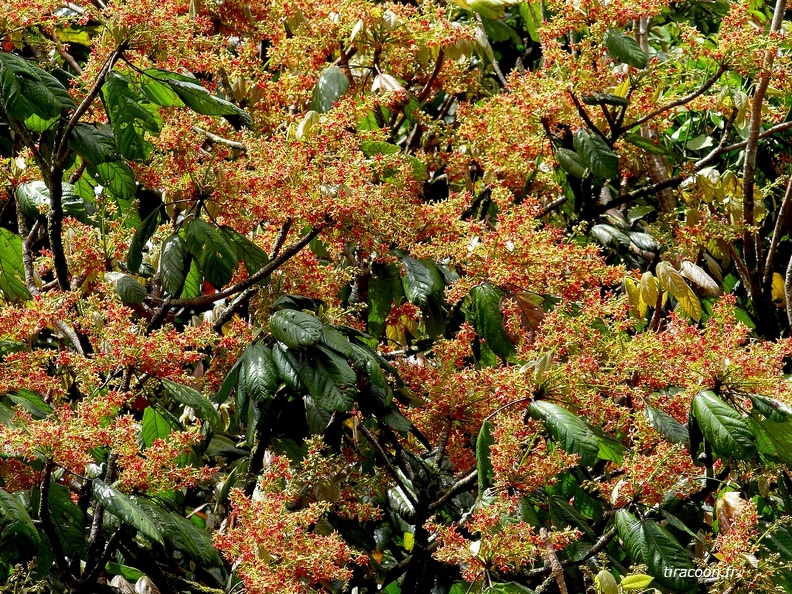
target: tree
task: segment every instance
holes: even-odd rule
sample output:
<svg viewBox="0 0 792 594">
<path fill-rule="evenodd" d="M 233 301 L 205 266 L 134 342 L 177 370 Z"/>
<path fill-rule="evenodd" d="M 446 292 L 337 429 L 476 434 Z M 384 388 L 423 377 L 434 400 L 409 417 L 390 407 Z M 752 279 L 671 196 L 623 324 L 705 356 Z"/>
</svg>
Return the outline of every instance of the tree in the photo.
<svg viewBox="0 0 792 594">
<path fill-rule="evenodd" d="M 792 275 L 789 150 L 790 64 L 784 2 L 503 2 L 418 3 L 303 0 L 294 3 L 114 2 L 58 3 L 30 0 L 5 16 L 0 64 L 1 183 L 0 300 L 0 577 L 4 591 L 100 592 L 137 591 L 186 592 L 607 592 L 767 592 L 792 589 L 792 392 L 789 375 Z"/>
</svg>

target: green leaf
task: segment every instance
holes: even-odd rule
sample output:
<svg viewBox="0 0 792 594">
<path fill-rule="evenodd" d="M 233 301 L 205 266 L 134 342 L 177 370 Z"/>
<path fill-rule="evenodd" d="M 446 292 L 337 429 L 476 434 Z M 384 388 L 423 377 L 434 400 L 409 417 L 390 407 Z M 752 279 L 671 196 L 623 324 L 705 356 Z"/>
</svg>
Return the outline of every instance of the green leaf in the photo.
<svg viewBox="0 0 792 594">
<path fill-rule="evenodd" d="M 666 576 L 664 570 L 694 570 L 693 564 L 684 549 L 672 535 L 652 520 L 637 520 L 628 510 L 622 509 L 617 512 L 615 519 L 618 533 L 633 563 L 646 565 L 648 574 L 652 576 L 658 584 L 674 592 L 686 592 L 695 591 L 698 582 L 695 577 L 682 577 L 677 573 Z"/>
<path fill-rule="evenodd" d="M 167 293 L 173 296 L 178 295 L 184 286 L 187 272 L 186 267 L 188 255 L 188 250 L 186 242 L 176 232 L 164 240 L 160 256 L 160 276 L 163 287 Z"/>
<path fill-rule="evenodd" d="M 193 258 L 190 262 L 190 267 L 185 280 L 184 286 L 179 297 L 182 299 L 192 298 L 200 295 L 202 284 L 202 277 L 197 264 Z"/>
<path fill-rule="evenodd" d="M 164 107 L 184 107 L 185 105 L 176 93 L 165 83 L 161 80 L 169 77 L 174 78 L 173 73 L 155 69 L 144 71 L 140 78 L 141 89 L 145 95 L 151 102 Z"/>
<path fill-rule="evenodd" d="M 20 300 L 27 300 L 32 298 L 24 281 L 24 269 L 22 255 L 22 242 L 19 236 L 4 228 L 0 228 L 0 288 L 5 299 L 13 301 Z"/>
<path fill-rule="evenodd" d="M 574 147 L 582 161 L 596 178 L 607 180 L 617 178 L 619 174 L 619 155 L 612 150 L 599 134 L 592 133 L 580 127 L 574 135 Z"/>
<path fill-rule="evenodd" d="M 286 385 L 299 392 L 306 388 L 300 375 L 299 371 L 305 363 L 301 354 L 280 344 L 275 344 L 272 349 L 273 355 L 273 359 L 279 375 Z"/>
<path fill-rule="evenodd" d="M 199 219 L 194 219 L 187 225 L 186 236 L 186 241 L 189 251 L 196 259 L 202 274 L 213 286 L 220 288 L 229 283 L 232 278 L 238 262 L 227 243 L 215 227 Z"/>
<path fill-rule="evenodd" d="M 246 123 L 252 123 L 252 119 L 246 112 L 230 102 L 213 95 L 196 80 L 191 82 L 170 77 L 163 80 L 176 94 L 185 105 L 197 113 L 205 115 L 230 115 L 239 116 Z"/>
<path fill-rule="evenodd" d="M 530 37 L 533 42 L 540 42 L 539 29 L 543 22 L 541 4 L 540 2 L 522 2 L 519 6 L 520 17 L 522 17 L 525 28 L 528 32 Z"/>
<path fill-rule="evenodd" d="M 52 522 L 64 553 L 69 556 L 78 556 L 84 553 L 87 545 L 83 531 L 84 514 L 77 504 L 72 501 L 68 488 L 54 482 L 50 484 L 48 500 Z"/>
<path fill-rule="evenodd" d="M 105 570 L 112 575 L 121 575 L 126 579 L 134 583 L 135 582 L 142 577 L 146 576 L 146 574 L 139 570 L 129 566 L 111 562 L 105 564 Z"/>
<path fill-rule="evenodd" d="M 99 131 L 96 127 L 86 124 L 78 123 L 73 129 L 68 141 L 69 147 L 83 159 L 87 164 L 96 165 L 106 162 L 118 160 L 119 156 L 115 144 L 114 139 Z"/>
<path fill-rule="evenodd" d="M 305 409 L 307 423 L 309 430 L 312 435 L 322 435 L 327 428 L 332 417 L 332 412 L 326 410 L 317 406 L 311 396 L 305 395 L 303 398 Z"/>
<path fill-rule="evenodd" d="M 323 324 L 316 316 L 300 311 L 284 309 L 274 313 L 271 317 L 269 323 L 271 332 L 274 338 L 292 348 L 314 345 L 318 342 L 322 336 Z"/>
<path fill-rule="evenodd" d="M 512 357 L 516 352 L 515 347 L 504 331 L 503 324 L 503 317 L 500 310 L 500 302 L 503 295 L 501 290 L 486 282 L 470 289 L 472 321 L 478 335 L 485 340 L 488 347 L 499 357 L 505 361 Z"/>
<path fill-rule="evenodd" d="M 222 425 L 219 414 L 211 402 L 199 392 L 191 387 L 180 384 L 164 378 L 162 382 L 166 392 L 176 401 L 195 410 L 197 416 L 206 421 L 216 430 L 220 429 Z"/>
<path fill-rule="evenodd" d="M 314 88 L 312 96 L 311 109 L 319 113 L 325 113 L 331 110 L 338 99 L 346 93 L 349 87 L 349 81 L 342 69 L 336 66 L 330 66 L 323 70 Z"/>
<path fill-rule="evenodd" d="M 713 391 L 705 390 L 698 393 L 694 398 L 691 405 L 691 412 L 698 422 L 703 436 L 707 442 L 711 444 L 714 453 L 722 457 L 738 460 L 750 459 L 756 452 L 756 448 L 753 435 L 748 425 L 739 413 L 723 401 Z"/>
<path fill-rule="evenodd" d="M 153 235 L 159 226 L 161 209 L 157 208 L 145 218 L 137 229 L 130 243 L 127 258 L 127 270 L 134 274 L 138 274 L 142 261 L 142 251 L 144 246 Z"/>
<path fill-rule="evenodd" d="M 0 94 L 9 115 L 23 122 L 34 115 L 44 120 L 51 120 L 60 116 L 61 112 L 76 107 L 66 88 L 55 77 L 28 61 L 8 52 L 0 52 Z"/>
<path fill-rule="evenodd" d="M 688 442 L 689 438 L 688 429 L 671 416 L 663 411 L 647 405 L 643 411 L 647 419 L 657 431 L 672 443 L 677 444 L 684 444 Z"/>
<path fill-rule="evenodd" d="M 29 389 L 21 388 L 15 393 L 7 395 L 11 402 L 18 405 L 32 415 L 36 419 L 43 419 L 50 415 L 53 411 L 52 407 L 37 394 Z"/>
<path fill-rule="evenodd" d="M 478 486 L 478 495 L 480 499 L 487 489 L 494 485 L 493 470 L 490 453 L 491 447 L 495 442 L 492 434 L 493 426 L 489 421 L 485 420 L 482 425 L 477 438 L 476 445 L 476 455 Z"/>
<path fill-rule="evenodd" d="M 404 266 L 406 274 L 402 278 L 404 292 L 408 300 L 412 303 L 421 306 L 427 306 L 430 296 L 443 292 L 444 286 L 443 279 L 436 265 L 431 260 L 418 260 L 402 254 L 401 260 Z"/>
<path fill-rule="evenodd" d="M 766 418 L 779 423 L 792 419 L 792 409 L 787 404 L 775 399 L 759 395 L 749 394 L 748 397 L 751 401 L 754 408 Z"/>
<path fill-rule="evenodd" d="M 403 415 L 395 404 L 389 404 L 383 412 L 377 414 L 377 418 L 387 425 L 389 427 L 400 433 L 406 433 L 412 427 L 412 423 Z"/>
<path fill-rule="evenodd" d="M 792 423 L 788 421 L 780 423 L 767 419 L 760 420 L 752 419 L 763 433 L 757 433 L 757 445 L 762 445 L 766 447 L 761 449 L 769 449 L 771 454 L 779 459 L 787 465 L 792 466 Z"/>
<path fill-rule="evenodd" d="M 600 447 L 598 438 L 588 425 L 573 413 L 555 404 L 548 401 L 541 400 L 532 402 L 529 409 L 531 416 L 535 419 L 540 419 L 544 421 L 553 439 L 560 443 L 564 450 L 569 453 L 574 453 L 580 455 L 580 464 L 588 467 L 596 461 Z"/>
<path fill-rule="evenodd" d="M 140 499 L 139 505 L 149 516 L 155 520 L 162 535 L 169 548 L 183 551 L 191 558 L 207 567 L 219 566 L 222 562 L 209 534 L 176 512 L 164 508 L 151 501 Z"/>
<path fill-rule="evenodd" d="M 20 184 L 16 189 L 16 196 L 23 213 L 27 216 L 34 219 L 43 219 L 50 210 L 50 190 L 43 181 L 33 181 Z M 77 194 L 72 184 L 62 183 L 62 191 L 61 200 L 64 212 L 68 216 L 72 216 L 82 222 L 90 224 L 87 216 L 96 212 L 94 208 Z"/>
<path fill-rule="evenodd" d="M 146 448 L 150 447 L 153 442 L 158 439 L 163 439 L 169 436 L 174 428 L 172 422 L 153 406 L 148 406 L 144 411 L 141 429 L 141 439 Z"/>
<path fill-rule="evenodd" d="M 660 144 L 657 144 L 651 140 L 642 136 L 642 135 L 635 133 L 625 133 L 622 137 L 625 141 L 650 153 L 664 155 L 670 154 L 670 151 Z"/>
<path fill-rule="evenodd" d="M 238 261 L 242 261 L 244 263 L 248 273 L 252 275 L 257 272 L 269 263 L 269 257 L 260 247 L 230 227 L 224 226 L 220 228 L 224 235 L 228 244 Z M 262 283 L 266 282 L 267 279 L 263 279 Z"/>
<path fill-rule="evenodd" d="M 116 293 L 120 296 L 123 303 L 128 304 L 138 304 L 143 302 L 147 295 L 147 288 L 134 278 L 128 275 L 121 273 L 107 273 L 106 277 L 115 278 L 114 286 Z"/>
<path fill-rule="evenodd" d="M 134 528 L 152 540 L 164 546 L 163 537 L 154 519 L 136 504 L 134 500 L 99 479 L 94 479 L 92 484 L 93 496 L 106 510 Z"/>
<path fill-rule="evenodd" d="M 239 391 L 256 402 L 263 402 L 273 397 L 280 383 L 278 372 L 273 360 L 272 350 L 263 344 L 255 343 L 246 350 L 242 358 L 242 363 L 239 369 Z"/>
<path fill-rule="evenodd" d="M 143 95 L 125 76 L 113 71 L 108 76 L 102 88 L 102 97 L 114 134 L 117 147 L 123 157 L 130 160 L 146 160 L 152 146 L 145 138 L 145 132 L 157 135 L 160 131 L 161 123 L 154 107 Z"/>
<path fill-rule="evenodd" d="M 394 266 L 381 267 L 374 265 L 369 281 L 368 300 L 368 323 L 367 330 L 373 337 L 378 339 L 385 330 L 385 323 L 394 301 L 394 286 L 398 285 L 399 292 L 403 292 L 402 282 L 397 270 Z"/>
<path fill-rule="evenodd" d="M 555 154 L 559 165 L 563 171 L 579 179 L 583 179 L 587 173 L 587 168 L 578 154 L 574 151 L 564 148 L 558 148 Z"/>
<path fill-rule="evenodd" d="M 133 171 L 125 161 L 119 160 L 100 163 L 91 169 L 102 186 L 114 197 L 119 200 L 130 200 L 135 196 L 137 189 Z"/>
<path fill-rule="evenodd" d="M 645 68 L 648 62 L 648 58 L 645 52 L 641 48 L 637 41 L 623 32 L 617 29 L 609 29 L 606 34 L 604 40 L 608 51 L 611 56 L 621 62 L 639 69 Z"/>
<path fill-rule="evenodd" d="M 360 145 L 360 149 L 366 157 L 371 157 L 375 155 L 387 155 L 399 153 L 401 149 L 399 146 L 385 141 L 363 141 Z"/>
<path fill-rule="evenodd" d="M 297 370 L 299 377 L 318 406 L 330 411 L 347 411 L 351 409 L 353 404 L 357 379 L 356 375 L 345 359 L 325 347 L 319 346 L 313 348 Z"/>
<path fill-rule="evenodd" d="M 27 511 L 17 496 L 0 489 L 0 513 L 2 516 L 2 526 L 4 539 L 9 536 L 17 534 L 25 538 L 38 547 L 41 543 L 41 539 L 37 530 Z"/>
</svg>

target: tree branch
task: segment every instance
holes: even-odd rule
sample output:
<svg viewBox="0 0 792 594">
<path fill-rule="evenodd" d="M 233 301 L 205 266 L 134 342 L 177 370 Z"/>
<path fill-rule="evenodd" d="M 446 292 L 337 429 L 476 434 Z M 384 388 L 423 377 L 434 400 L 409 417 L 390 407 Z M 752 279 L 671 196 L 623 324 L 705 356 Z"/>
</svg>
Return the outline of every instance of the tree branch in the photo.
<svg viewBox="0 0 792 594">
<path fill-rule="evenodd" d="M 458 494 L 468 490 L 477 480 L 477 470 L 474 469 L 472 472 L 455 483 L 438 499 L 429 505 L 429 513 L 432 513 L 443 506 L 446 502 L 454 497 Z"/>
<path fill-rule="evenodd" d="M 764 275 L 762 281 L 763 286 L 768 286 L 772 280 L 774 258 L 788 214 L 790 203 L 792 203 L 792 174 L 787 183 L 786 189 L 775 223 L 770 245 L 767 254 L 764 266 Z"/>
<path fill-rule="evenodd" d="M 329 223 L 329 221 L 315 226 L 305 235 L 285 249 L 276 257 L 255 273 L 244 280 L 219 292 L 208 295 L 202 295 L 192 298 L 170 300 L 173 307 L 185 307 L 207 305 L 236 294 L 254 285 L 271 274 L 296 254 L 323 230 Z"/>
<path fill-rule="evenodd" d="M 716 83 L 727 69 L 727 65 L 721 65 L 716 73 L 704 83 L 701 87 L 687 95 L 684 96 L 654 110 L 631 123 L 631 127 L 639 126 L 659 115 L 674 108 L 687 104 L 704 93 Z"/>
</svg>

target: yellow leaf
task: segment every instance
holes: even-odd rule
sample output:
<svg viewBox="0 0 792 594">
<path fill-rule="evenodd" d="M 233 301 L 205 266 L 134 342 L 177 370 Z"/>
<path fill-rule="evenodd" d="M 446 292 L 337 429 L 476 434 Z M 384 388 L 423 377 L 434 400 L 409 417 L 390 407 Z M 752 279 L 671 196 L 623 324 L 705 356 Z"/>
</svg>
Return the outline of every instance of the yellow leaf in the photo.
<svg viewBox="0 0 792 594">
<path fill-rule="evenodd" d="M 642 300 L 641 295 L 635 280 L 631 277 L 626 277 L 624 282 L 626 291 L 631 308 L 631 312 L 634 317 L 644 318 L 647 312 L 647 304 Z"/>
<path fill-rule="evenodd" d="M 778 272 L 773 274 L 771 293 L 773 303 L 780 308 L 786 306 L 785 285 L 784 279 Z"/>
<path fill-rule="evenodd" d="M 700 321 L 702 313 L 702 309 L 699 299 L 687 284 L 681 274 L 674 269 L 668 262 L 659 262 L 656 267 L 657 276 L 661 284 L 678 302 L 683 311 L 691 318 L 696 321 Z"/>
<path fill-rule="evenodd" d="M 403 537 L 404 549 L 409 552 L 413 549 L 414 543 L 414 534 L 409 532 L 405 532 Z"/>
<path fill-rule="evenodd" d="M 659 282 L 651 273 L 647 271 L 642 276 L 640 283 L 640 292 L 642 300 L 649 306 L 655 307 L 657 302 Z"/>
</svg>

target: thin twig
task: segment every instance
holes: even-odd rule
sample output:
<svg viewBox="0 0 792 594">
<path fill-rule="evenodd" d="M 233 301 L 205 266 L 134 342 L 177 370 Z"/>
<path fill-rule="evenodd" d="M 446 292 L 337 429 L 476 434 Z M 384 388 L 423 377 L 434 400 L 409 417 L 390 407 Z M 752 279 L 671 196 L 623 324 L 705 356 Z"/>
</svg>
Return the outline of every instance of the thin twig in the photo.
<svg viewBox="0 0 792 594">
<path fill-rule="evenodd" d="M 308 233 L 286 248 L 266 265 L 249 277 L 221 291 L 207 295 L 201 295 L 193 298 L 173 299 L 169 305 L 176 307 L 185 307 L 207 305 L 236 294 L 254 285 L 271 274 L 303 248 L 327 226 L 330 222 L 324 222 L 313 227 Z"/>
<path fill-rule="evenodd" d="M 767 254 L 764 269 L 763 285 L 766 286 L 770 283 L 773 272 L 773 262 L 777 247 L 780 242 L 781 235 L 787 216 L 787 212 L 792 201 L 792 174 L 787 183 L 786 189 L 775 223 L 770 245 Z"/>
<path fill-rule="evenodd" d="M 225 138 L 193 124 L 192 129 L 196 132 L 202 134 L 215 143 L 222 144 L 236 150 L 245 151 L 247 150 L 246 145 L 240 142 Z"/>
<path fill-rule="evenodd" d="M 631 127 L 639 126 L 644 123 L 663 113 L 672 109 L 686 104 L 703 94 L 716 83 L 728 68 L 725 64 L 719 67 L 718 71 L 701 86 L 696 90 L 688 94 L 654 110 L 631 123 Z"/>
<path fill-rule="evenodd" d="M 396 482 L 405 496 L 410 502 L 414 508 L 418 508 L 418 502 L 414 497 L 411 492 L 403 482 L 398 472 L 390 461 L 382 447 L 364 424 L 360 424 L 357 429 L 363 434 L 366 439 L 375 449 L 379 455 L 389 473 Z"/>
</svg>

